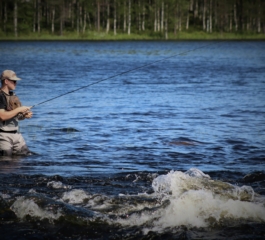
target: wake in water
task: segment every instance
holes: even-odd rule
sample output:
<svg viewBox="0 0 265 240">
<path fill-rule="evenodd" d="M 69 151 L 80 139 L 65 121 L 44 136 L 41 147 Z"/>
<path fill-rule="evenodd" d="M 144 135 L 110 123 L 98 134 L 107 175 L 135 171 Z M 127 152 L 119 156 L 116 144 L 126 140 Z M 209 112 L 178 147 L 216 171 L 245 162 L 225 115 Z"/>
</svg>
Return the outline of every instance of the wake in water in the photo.
<svg viewBox="0 0 265 240">
<path fill-rule="evenodd" d="M 105 180 L 73 179 L 67 181 L 63 178 L 51 179 L 39 176 L 35 185 L 26 192 L 21 190 L 16 193 L 4 193 L 3 188 L 0 193 L 2 225 L 1 230 L 6 240 L 14 225 L 19 231 L 12 232 L 12 236 L 18 237 L 26 231 L 30 236 L 35 235 L 51 237 L 49 234 L 59 234 L 61 238 L 72 237 L 76 234 L 82 238 L 87 236 L 91 239 L 134 239 L 143 238 L 148 239 L 159 236 L 168 239 L 182 236 L 182 239 L 191 239 L 203 236 L 209 238 L 222 239 L 227 237 L 226 228 L 233 229 L 233 233 L 240 237 L 246 225 L 259 235 L 264 233 L 265 219 L 265 197 L 255 192 L 253 188 L 245 185 L 239 186 L 219 180 L 215 180 L 195 167 L 185 172 L 173 171 L 166 174 L 129 174 L 118 179 Z M 119 187 L 124 188 L 127 184 L 128 190 L 120 189 L 120 193 L 114 194 Z M 97 188 L 97 193 L 86 188 Z M 102 194 L 105 185 L 106 194 Z M 111 188 L 117 189 L 111 194 Z M 242 236 L 249 236 L 246 232 Z M 77 185 L 83 185 L 79 189 Z M 134 187 L 138 190 L 133 192 Z"/>
</svg>

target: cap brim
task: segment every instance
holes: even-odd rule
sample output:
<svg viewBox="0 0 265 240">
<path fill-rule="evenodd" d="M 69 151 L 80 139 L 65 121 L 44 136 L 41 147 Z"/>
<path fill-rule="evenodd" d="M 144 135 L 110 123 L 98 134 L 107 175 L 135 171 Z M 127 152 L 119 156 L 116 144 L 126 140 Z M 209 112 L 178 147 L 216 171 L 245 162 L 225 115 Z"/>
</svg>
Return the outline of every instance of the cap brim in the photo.
<svg viewBox="0 0 265 240">
<path fill-rule="evenodd" d="M 14 78 L 9 78 L 9 80 L 16 81 L 18 81 L 22 79 L 20 78 L 16 78 L 18 77 Z"/>
</svg>

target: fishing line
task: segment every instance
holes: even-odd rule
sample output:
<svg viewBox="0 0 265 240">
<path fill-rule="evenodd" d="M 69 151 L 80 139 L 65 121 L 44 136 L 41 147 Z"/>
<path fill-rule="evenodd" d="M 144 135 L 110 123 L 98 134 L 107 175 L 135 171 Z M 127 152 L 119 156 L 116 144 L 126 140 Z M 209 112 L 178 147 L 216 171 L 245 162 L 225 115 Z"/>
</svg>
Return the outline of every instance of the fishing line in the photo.
<svg viewBox="0 0 265 240">
<path fill-rule="evenodd" d="M 78 88 L 67 92 L 65 93 L 49 99 L 34 105 L 31 108 L 35 107 L 40 105 L 51 101 L 66 95 L 73 93 L 82 89 L 87 88 L 93 85 L 95 85 L 99 83 L 116 77 L 122 75 L 129 73 L 134 71 L 154 64 L 180 55 L 186 54 L 190 52 L 195 51 L 199 49 L 207 47 L 216 43 L 217 42 L 215 42 L 199 47 L 189 50 L 163 58 L 147 64 L 131 69 L 114 75 L 100 80 L 89 84 Z"/>
</svg>

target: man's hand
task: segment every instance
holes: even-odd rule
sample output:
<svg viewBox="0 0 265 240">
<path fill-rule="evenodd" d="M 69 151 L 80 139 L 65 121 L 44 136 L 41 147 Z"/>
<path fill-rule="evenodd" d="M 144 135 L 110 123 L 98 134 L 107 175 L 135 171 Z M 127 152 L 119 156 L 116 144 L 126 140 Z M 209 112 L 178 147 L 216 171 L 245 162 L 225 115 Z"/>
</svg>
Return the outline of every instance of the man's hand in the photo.
<svg viewBox="0 0 265 240">
<path fill-rule="evenodd" d="M 21 106 L 23 107 L 16 108 L 15 110 L 19 111 L 17 117 L 18 115 L 18 119 L 21 120 L 23 120 L 27 118 L 28 119 L 32 117 L 33 113 L 30 111 L 31 107 L 30 105 L 30 107 L 26 106 Z"/>
<path fill-rule="evenodd" d="M 28 112 L 23 113 L 24 118 L 27 118 L 28 119 L 32 117 L 33 116 L 33 112 L 29 111 L 26 111 Z"/>
<path fill-rule="evenodd" d="M 22 106 L 15 109 L 18 113 L 20 112 L 24 114 L 25 113 L 30 111 L 31 107 L 26 106 Z"/>
</svg>

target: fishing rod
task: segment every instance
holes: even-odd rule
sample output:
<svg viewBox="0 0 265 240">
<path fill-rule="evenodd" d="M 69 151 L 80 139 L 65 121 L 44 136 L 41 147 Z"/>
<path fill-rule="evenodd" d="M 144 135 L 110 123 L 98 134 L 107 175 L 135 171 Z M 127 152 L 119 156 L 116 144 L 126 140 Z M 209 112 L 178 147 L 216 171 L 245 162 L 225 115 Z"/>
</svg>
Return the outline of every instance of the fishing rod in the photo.
<svg viewBox="0 0 265 240">
<path fill-rule="evenodd" d="M 31 107 L 32 108 L 43 104 L 61 97 L 67 95 L 85 88 L 87 88 L 93 85 L 95 85 L 99 83 L 116 77 L 122 75 L 129 73 L 134 71 L 154 64 L 174 57 L 177 56 L 189 53 L 190 52 L 195 51 L 199 49 L 207 47 L 216 43 L 217 42 L 214 42 L 203 46 L 192 49 L 176 54 L 163 58 L 147 64 L 131 69 L 114 75 L 100 80 L 89 84 L 78 88 L 67 92 L 57 96 L 44 101 L 36 104 Z"/>
</svg>

